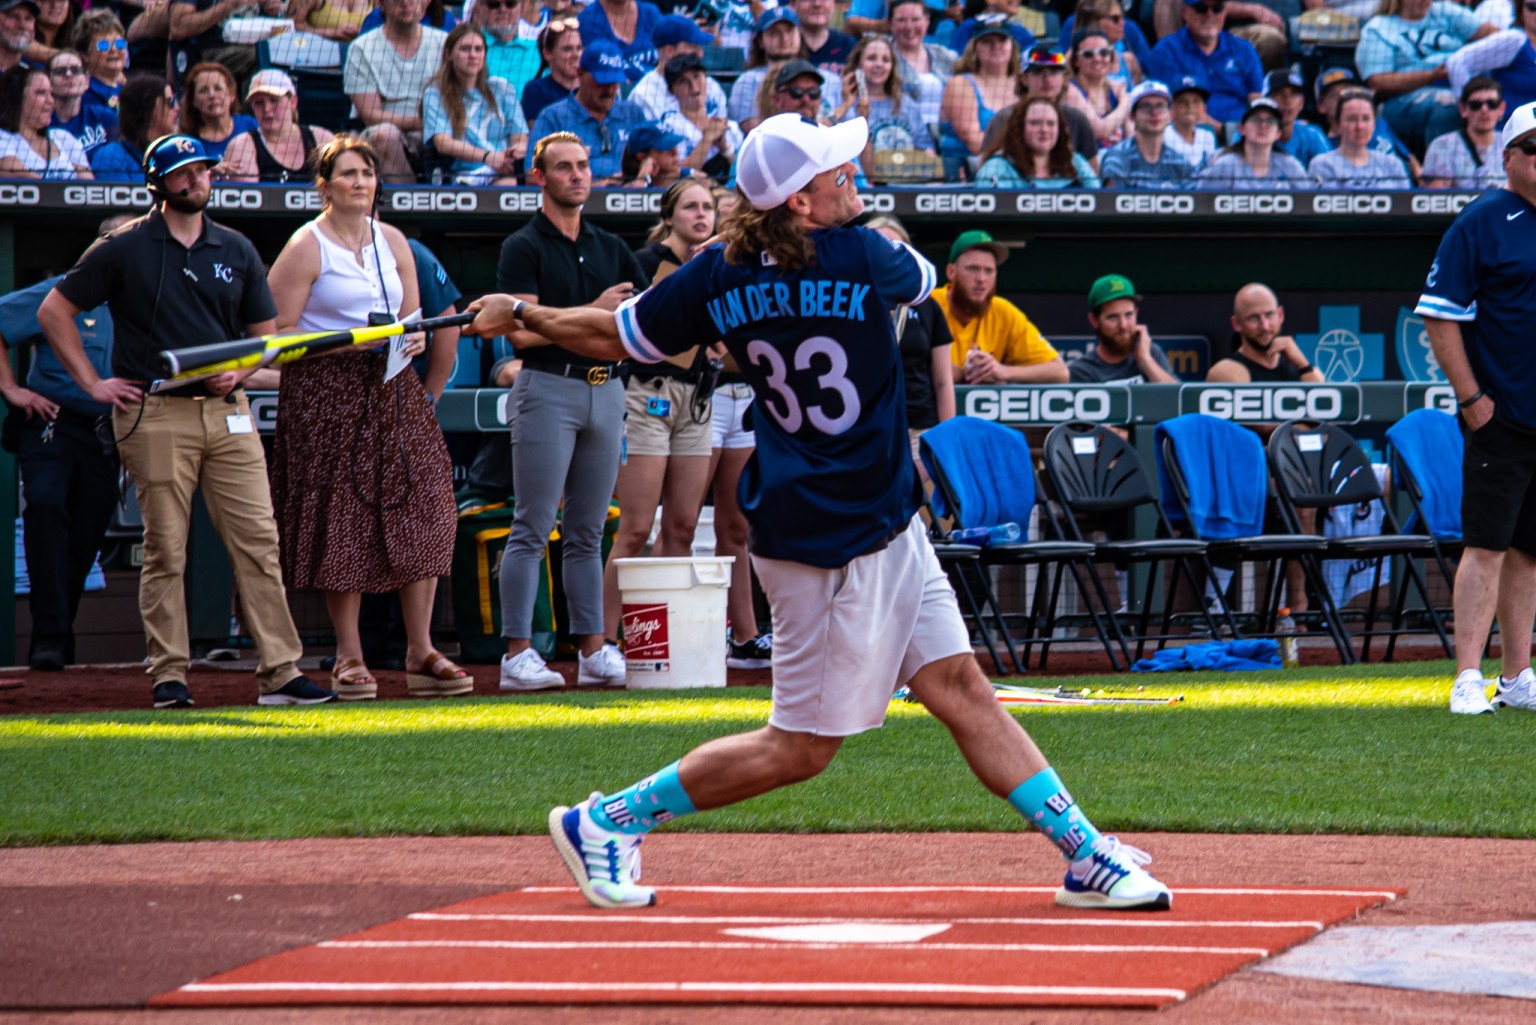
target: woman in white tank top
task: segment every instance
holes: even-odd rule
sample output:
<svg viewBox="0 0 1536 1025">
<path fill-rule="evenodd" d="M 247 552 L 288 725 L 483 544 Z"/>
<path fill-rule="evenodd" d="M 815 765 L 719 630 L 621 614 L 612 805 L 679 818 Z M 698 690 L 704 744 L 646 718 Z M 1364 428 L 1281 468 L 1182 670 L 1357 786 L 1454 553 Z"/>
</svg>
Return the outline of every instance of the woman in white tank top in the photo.
<svg viewBox="0 0 1536 1025">
<path fill-rule="evenodd" d="M 399 591 L 407 637 L 406 684 L 411 694 L 437 696 L 470 693 L 474 679 L 435 649 L 429 634 L 437 578 L 449 571 L 457 519 L 450 460 L 430 397 L 417 374 L 408 370 L 384 381 L 386 358 L 381 350 L 348 349 L 337 355 L 291 363 L 283 368 L 272 470 L 272 489 L 285 581 L 293 589 L 322 589 L 337 638 L 332 684 L 343 701 L 376 697 L 378 682 L 363 662 L 358 620 L 362 592 Z M 367 142 L 340 135 L 325 145 L 317 156 L 317 182 L 325 212 L 294 234 L 273 266 L 268 279 L 278 306 L 278 330 L 333 330 L 418 316 L 419 296 L 414 259 L 403 234 L 374 217 L 380 161 Z"/>
</svg>

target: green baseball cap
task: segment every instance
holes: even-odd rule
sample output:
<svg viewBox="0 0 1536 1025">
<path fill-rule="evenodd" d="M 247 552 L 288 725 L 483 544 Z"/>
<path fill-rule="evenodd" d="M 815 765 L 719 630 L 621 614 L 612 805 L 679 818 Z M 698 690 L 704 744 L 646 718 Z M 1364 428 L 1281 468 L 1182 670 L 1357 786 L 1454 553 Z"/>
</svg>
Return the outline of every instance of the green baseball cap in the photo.
<svg viewBox="0 0 1536 1025">
<path fill-rule="evenodd" d="M 1118 299 L 1141 300 L 1130 280 L 1122 275 L 1111 274 L 1098 278 L 1091 287 L 1088 296 L 1088 304 L 1090 311 L 1095 311 L 1107 302 Z"/>
<path fill-rule="evenodd" d="M 999 266 L 1005 261 L 1008 255 L 1007 248 L 994 240 L 988 232 L 980 230 L 973 230 L 962 233 L 954 242 L 949 253 L 949 263 L 954 264 L 960 255 L 972 249 L 983 248 L 993 253 Z"/>
</svg>

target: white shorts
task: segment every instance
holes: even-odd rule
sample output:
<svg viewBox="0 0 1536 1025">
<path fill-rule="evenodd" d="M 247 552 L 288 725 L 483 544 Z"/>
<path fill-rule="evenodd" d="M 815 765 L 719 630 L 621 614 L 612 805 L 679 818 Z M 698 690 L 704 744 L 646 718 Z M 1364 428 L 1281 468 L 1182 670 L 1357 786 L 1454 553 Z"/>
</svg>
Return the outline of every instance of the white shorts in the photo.
<svg viewBox="0 0 1536 1025">
<path fill-rule="evenodd" d="M 753 555 L 751 560 L 773 611 L 773 704 L 769 724 L 784 731 L 846 737 L 881 726 L 893 694 L 926 665 L 957 654 L 971 654 L 970 638 L 948 578 L 938 562 L 921 521 L 917 517 L 885 549 L 858 558 L 840 569 L 826 569 Z"/>
<path fill-rule="evenodd" d="M 743 429 L 743 416 L 751 405 L 753 397 L 751 386 L 744 383 L 718 385 L 712 396 L 713 437 L 711 446 L 716 449 L 746 449 L 755 447 L 754 431 Z"/>
</svg>

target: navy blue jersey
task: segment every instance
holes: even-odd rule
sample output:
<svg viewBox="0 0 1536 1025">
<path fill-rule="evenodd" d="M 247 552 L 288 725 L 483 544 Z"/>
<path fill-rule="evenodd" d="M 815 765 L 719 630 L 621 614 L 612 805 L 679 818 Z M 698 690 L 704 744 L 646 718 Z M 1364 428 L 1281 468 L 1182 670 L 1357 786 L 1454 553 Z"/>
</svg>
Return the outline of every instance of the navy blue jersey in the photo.
<svg viewBox="0 0 1536 1025">
<path fill-rule="evenodd" d="M 922 301 L 935 284 L 935 268 L 914 250 L 861 227 L 812 231 L 816 261 L 788 275 L 770 265 L 726 263 L 723 244 L 712 247 L 642 294 L 622 304 L 616 314 L 621 340 L 632 357 L 648 364 L 722 338 L 754 390 L 756 452 L 742 475 L 740 503 L 751 525 L 754 554 L 834 569 L 881 547 L 913 518 L 921 498 L 910 455 L 900 359 L 889 313 L 894 306 Z"/>
<path fill-rule="evenodd" d="M 1487 192 L 1461 211 L 1442 239 L 1416 310 L 1420 316 L 1471 323 L 1471 331 L 1462 331 L 1466 351 L 1478 385 L 1495 399 L 1497 419 L 1524 430 L 1536 430 L 1536 345 L 1531 342 L 1531 317 L 1536 314 L 1536 208 L 1513 192 L 1502 188 Z"/>
</svg>

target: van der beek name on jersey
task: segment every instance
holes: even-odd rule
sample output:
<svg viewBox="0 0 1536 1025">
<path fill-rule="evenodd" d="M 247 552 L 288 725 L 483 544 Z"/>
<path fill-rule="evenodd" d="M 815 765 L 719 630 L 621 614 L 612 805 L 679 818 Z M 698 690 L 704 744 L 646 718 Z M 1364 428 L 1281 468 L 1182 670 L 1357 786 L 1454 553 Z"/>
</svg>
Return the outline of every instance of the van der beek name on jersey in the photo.
<svg viewBox="0 0 1536 1025">
<path fill-rule="evenodd" d="M 821 280 L 806 280 L 799 283 L 797 306 L 791 285 L 783 282 L 769 282 L 744 285 L 708 301 L 707 309 L 721 335 L 748 322 L 790 317 L 865 320 L 864 301 L 872 286 L 843 281 Z"/>
</svg>

